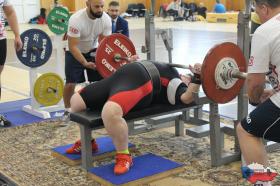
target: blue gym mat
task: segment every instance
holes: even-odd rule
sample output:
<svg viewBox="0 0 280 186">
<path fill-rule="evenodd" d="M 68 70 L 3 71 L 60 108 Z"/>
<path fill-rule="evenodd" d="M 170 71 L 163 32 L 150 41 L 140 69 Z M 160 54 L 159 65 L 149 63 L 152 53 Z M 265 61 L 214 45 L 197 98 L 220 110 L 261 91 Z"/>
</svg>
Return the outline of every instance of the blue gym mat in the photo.
<svg viewBox="0 0 280 186">
<path fill-rule="evenodd" d="M 8 102 L 0 103 L 0 113 L 4 113 L 17 110 L 21 109 L 24 105 L 30 105 L 31 103 L 31 99 L 29 98 L 30 99 L 26 99 L 14 101 Z"/>
<path fill-rule="evenodd" d="M 13 127 L 27 124 L 39 122 L 46 120 L 48 120 L 58 118 L 60 118 L 55 115 L 58 113 L 62 114 L 63 111 L 62 111 L 51 113 L 51 118 L 49 119 L 43 119 L 33 115 L 27 113 L 23 111 L 22 112 L 22 107 L 26 105 L 31 104 L 31 99 L 23 99 L 25 100 L 21 100 L 9 102 L 5 102 L 0 104 L 0 114 L 4 115 L 12 124 L 11 127 Z"/>
<path fill-rule="evenodd" d="M 98 156 L 102 154 L 109 153 L 115 151 L 115 148 L 111 138 L 107 136 L 106 137 L 102 137 L 96 138 L 96 142 L 97 142 L 99 148 L 98 151 L 99 152 L 93 153 L 93 156 Z M 74 144 L 68 144 L 70 145 L 60 146 L 52 149 L 53 151 L 58 153 L 72 160 L 77 160 L 81 159 L 81 155 L 79 154 L 69 154 L 65 153 L 66 149 L 67 149 L 73 145 Z M 135 147 L 135 145 L 130 143 L 128 144 L 129 148 Z"/>
<path fill-rule="evenodd" d="M 98 167 L 90 169 L 90 173 L 91 173 L 115 185 L 119 185 L 127 183 L 133 181 L 141 179 L 145 177 L 151 176 L 170 170 L 184 166 L 183 165 L 183 164 L 171 161 L 160 156 L 155 155 L 150 153 L 144 155 L 133 158 L 133 162 L 134 164 L 133 166 L 128 173 L 121 175 L 116 175 L 113 173 L 114 163 L 100 167 Z"/>
</svg>

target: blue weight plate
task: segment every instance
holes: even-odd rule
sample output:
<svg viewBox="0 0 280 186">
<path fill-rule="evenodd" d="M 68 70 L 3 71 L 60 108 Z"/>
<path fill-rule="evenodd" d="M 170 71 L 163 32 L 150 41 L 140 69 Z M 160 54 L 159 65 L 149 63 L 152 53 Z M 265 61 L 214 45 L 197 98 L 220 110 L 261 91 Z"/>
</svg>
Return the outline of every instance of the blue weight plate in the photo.
<svg viewBox="0 0 280 186">
<path fill-rule="evenodd" d="M 38 67 L 44 65 L 49 59 L 52 53 L 52 43 L 50 38 L 44 31 L 37 29 L 29 29 L 22 33 L 20 37 L 21 37 L 23 43 L 23 47 L 22 50 L 21 50 L 16 53 L 19 60 L 25 65 L 32 68 Z"/>
</svg>

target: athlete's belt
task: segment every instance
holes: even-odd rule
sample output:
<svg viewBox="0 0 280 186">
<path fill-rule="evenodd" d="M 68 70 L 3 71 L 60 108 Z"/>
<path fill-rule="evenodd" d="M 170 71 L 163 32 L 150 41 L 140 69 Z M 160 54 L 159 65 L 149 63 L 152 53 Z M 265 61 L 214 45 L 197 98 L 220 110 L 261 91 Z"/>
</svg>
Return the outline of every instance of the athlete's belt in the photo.
<svg viewBox="0 0 280 186">
<path fill-rule="evenodd" d="M 142 62 L 137 62 L 141 64 L 142 64 L 148 73 L 152 81 L 153 87 L 153 96 L 157 95 L 157 93 L 158 95 L 161 89 L 161 86 L 160 75 L 158 70 L 154 64 L 152 62 L 148 61 L 140 61 Z"/>
</svg>

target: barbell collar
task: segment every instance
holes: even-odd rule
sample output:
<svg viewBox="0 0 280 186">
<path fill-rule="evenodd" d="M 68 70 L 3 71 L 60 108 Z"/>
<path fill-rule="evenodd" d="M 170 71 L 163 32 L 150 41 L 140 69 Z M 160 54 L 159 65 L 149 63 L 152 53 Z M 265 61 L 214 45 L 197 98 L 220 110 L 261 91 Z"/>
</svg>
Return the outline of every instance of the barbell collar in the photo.
<svg viewBox="0 0 280 186">
<path fill-rule="evenodd" d="M 114 57 L 115 62 L 118 62 L 122 60 L 129 62 L 130 61 L 128 57 L 124 57 L 119 54 L 115 54 Z M 168 66 L 178 68 L 186 69 L 190 69 L 189 66 L 184 65 L 180 64 L 168 63 Z"/>
<path fill-rule="evenodd" d="M 115 62 L 120 62 L 122 60 L 129 62 L 129 58 L 128 57 L 124 57 L 119 54 L 115 54 L 114 57 Z"/>
<path fill-rule="evenodd" d="M 37 46 L 32 46 L 32 50 L 35 51 L 43 51 L 43 48 L 35 47 Z"/>
<path fill-rule="evenodd" d="M 48 87 L 47 90 L 48 93 L 56 93 L 57 91 L 57 89 L 50 87 Z"/>
<path fill-rule="evenodd" d="M 65 19 L 57 19 L 57 22 L 60 23 L 65 23 Z"/>
<path fill-rule="evenodd" d="M 247 73 L 243 72 L 241 72 L 238 70 L 232 70 L 230 73 L 230 75 L 232 78 L 245 79 L 247 78 Z"/>
</svg>

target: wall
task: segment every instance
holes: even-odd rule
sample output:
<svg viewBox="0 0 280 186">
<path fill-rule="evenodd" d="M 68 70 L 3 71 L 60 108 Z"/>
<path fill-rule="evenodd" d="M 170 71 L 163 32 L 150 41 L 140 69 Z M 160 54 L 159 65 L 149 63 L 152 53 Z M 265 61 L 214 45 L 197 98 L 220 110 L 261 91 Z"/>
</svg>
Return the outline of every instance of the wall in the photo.
<svg viewBox="0 0 280 186">
<path fill-rule="evenodd" d="M 42 0 L 40 1 L 41 3 L 41 8 L 43 8 L 47 9 L 47 13 L 48 13 L 53 5 L 53 0 Z"/>
<path fill-rule="evenodd" d="M 221 0 L 221 1 L 226 7 L 228 11 L 233 10 L 235 11 L 244 10 L 245 0 Z M 85 4 L 86 0 L 59 0 L 59 3 L 63 4 L 63 5 L 68 7 L 70 11 L 74 11 L 85 7 Z M 121 12 L 125 12 L 129 3 L 142 3 L 147 7 L 145 8 L 149 9 L 151 5 L 151 0 L 118 0 L 120 4 L 120 6 Z M 203 2 L 209 11 L 212 11 L 214 5 L 216 1 L 214 0 L 182 0 L 182 1 L 187 3 L 194 2 L 198 4 L 201 2 Z M 157 13 L 161 4 L 168 4 L 173 1 L 171 0 L 155 0 L 155 7 Z M 41 0 L 41 6 L 48 9 L 49 10 L 53 1 L 54 0 Z M 107 11 L 108 3 L 109 5 L 110 0 L 105 0 L 105 11 Z"/>
<path fill-rule="evenodd" d="M 30 19 L 36 17 L 34 16 L 38 16 L 40 13 L 40 0 L 10 0 L 10 1 L 14 8 L 16 12 L 19 24 L 20 23 L 25 23 L 29 22 Z"/>
</svg>

